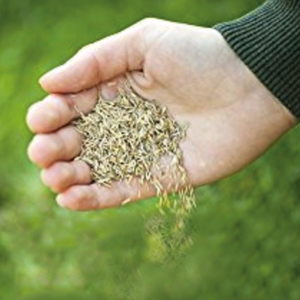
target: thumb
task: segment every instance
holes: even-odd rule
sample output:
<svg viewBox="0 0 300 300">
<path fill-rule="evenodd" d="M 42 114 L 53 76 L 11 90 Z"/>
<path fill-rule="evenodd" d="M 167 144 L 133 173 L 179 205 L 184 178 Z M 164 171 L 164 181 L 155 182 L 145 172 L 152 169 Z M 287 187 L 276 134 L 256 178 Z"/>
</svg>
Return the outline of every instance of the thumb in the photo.
<svg viewBox="0 0 300 300">
<path fill-rule="evenodd" d="M 109 80 L 128 71 L 141 70 L 146 50 L 144 39 L 146 29 L 143 25 L 144 21 L 142 21 L 119 33 L 84 47 L 72 58 L 63 65 L 56 68 L 45 74 L 39 81 L 43 89 L 50 93 L 75 93 L 93 86 L 101 82 Z"/>
</svg>

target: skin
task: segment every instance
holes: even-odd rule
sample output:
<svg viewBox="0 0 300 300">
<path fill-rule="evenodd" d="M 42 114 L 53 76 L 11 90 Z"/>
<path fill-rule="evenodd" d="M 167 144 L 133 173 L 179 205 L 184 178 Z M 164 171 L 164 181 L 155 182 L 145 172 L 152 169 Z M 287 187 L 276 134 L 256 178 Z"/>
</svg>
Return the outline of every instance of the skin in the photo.
<svg viewBox="0 0 300 300">
<path fill-rule="evenodd" d="M 89 167 L 83 162 L 72 160 L 80 153 L 81 137 L 69 123 L 79 115 L 72 106 L 85 113 L 90 112 L 96 102 L 99 88 L 106 98 L 114 97 L 119 78 L 125 74 L 134 88 L 141 96 L 161 102 L 179 123 L 188 123 L 189 127 L 186 138 L 181 145 L 186 170 L 193 187 L 211 183 L 226 177 L 244 168 L 265 152 L 271 145 L 296 124 L 295 118 L 259 81 L 229 47 L 221 35 L 216 30 L 152 19 L 146 19 L 115 35 L 86 46 L 65 64 L 49 72 L 40 79 L 40 85 L 50 94 L 45 99 L 32 105 L 28 110 L 27 121 L 29 128 L 36 134 L 28 148 L 28 154 L 31 160 L 42 169 L 41 175 L 43 182 L 58 194 L 57 200 L 58 204 L 72 210 L 92 210 L 117 206 L 124 202 L 148 198 L 155 194 L 153 188 L 145 185 L 140 188 L 135 180 L 129 187 L 124 182 L 117 182 L 110 188 L 100 187 L 91 182 Z M 164 185 L 170 189 L 177 183 L 164 180 Z"/>
</svg>

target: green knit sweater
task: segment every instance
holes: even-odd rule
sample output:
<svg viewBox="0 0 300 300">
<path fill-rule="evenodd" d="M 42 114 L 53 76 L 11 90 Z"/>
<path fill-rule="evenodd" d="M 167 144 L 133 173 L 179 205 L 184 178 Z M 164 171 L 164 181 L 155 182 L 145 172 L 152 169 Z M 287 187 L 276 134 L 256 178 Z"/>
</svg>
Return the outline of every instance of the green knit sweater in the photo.
<svg viewBox="0 0 300 300">
<path fill-rule="evenodd" d="M 225 38 L 230 46 L 259 79 L 300 121 L 300 0 L 268 0 L 266 3 L 254 11 L 240 19 L 230 22 L 217 25 L 215 27 Z"/>
</svg>

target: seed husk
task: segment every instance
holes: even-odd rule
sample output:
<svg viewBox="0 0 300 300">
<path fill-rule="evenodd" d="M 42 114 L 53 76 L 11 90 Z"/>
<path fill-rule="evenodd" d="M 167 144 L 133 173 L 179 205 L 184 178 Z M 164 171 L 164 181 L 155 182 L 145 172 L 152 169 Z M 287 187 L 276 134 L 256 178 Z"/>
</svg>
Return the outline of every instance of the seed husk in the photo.
<svg viewBox="0 0 300 300">
<path fill-rule="evenodd" d="M 92 180 L 100 185 L 110 187 L 115 181 L 124 181 L 130 184 L 133 178 L 137 178 L 140 186 L 146 183 L 155 187 L 156 194 L 159 198 L 159 210 L 164 213 L 167 208 L 176 213 L 178 228 L 183 227 L 184 217 L 195 205 L 195 198 L 192 186 L 189 184 L 187 174 L 183 166 L 183 157 L 180 147 L 180 143 L 185 137 L 188 126 L 182 126 L 175 121 L 166 108 L 154 100 L 144 99 L 135 93 L 127 80 L 123 80 L 119 86 L 117 98 L 110 100 L 106 100 L 100 95 L 97 103 L 92 111 L 85 115 L 80 112 L 80 117 L 72 122 L 76 129 L 82 136 L 82 143 L 81 154 L 75 159 L 85 161 L 90 167 Z M 168 192 L 177 192 L 177 198 L 171 201 Z M 172 182 L 172 186 L 165 187 L 162 182 Z M 130 202 L 130 198 L 122 201 L 123 205 Z"/>
</svg>

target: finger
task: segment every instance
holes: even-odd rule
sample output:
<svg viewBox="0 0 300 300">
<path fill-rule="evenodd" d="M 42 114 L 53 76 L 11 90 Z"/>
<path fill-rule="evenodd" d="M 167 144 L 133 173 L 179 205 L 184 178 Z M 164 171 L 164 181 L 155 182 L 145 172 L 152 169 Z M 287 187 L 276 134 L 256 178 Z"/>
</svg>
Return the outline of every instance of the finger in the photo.
<svg viewBox="0 0 300 300">
<path fill-rule="evenodd" d="M 52 132 L 66 125 L 71 121 L 79 117 L 81 113 L 86 114 L 92 111 L 98 100 L 100 94 L 105 99 L 114 99 L 117 95 L 117 87 L 121 78 L 116 78 L 114 81 L 106 82 L 96 87 L 81 92 L 76 94 L 61 95 L 57 94 L 52 94 L 48 96 L 42 101 L 35 103 L 29 108 L 27 116 L 27 123 L 30 129 L 35 133 L 47 133 Z"/>
<path fill-rule="evenodd" d="M 138 51 L 130 51 L 134 57 L 132 61 L 136 62 L 133 65 L 129 66 L 129 61 L 127 55 L 128 48 L 133 46 L 133 35 L 131 30 L 128 30 L 121 33 L 111 36 L 93 44 L 88 45 L 81 50 L 70 60 L 65 64 L 49 72 L 40 79 L 40 83 L 45 90 L 52 93 L 70 93 L 77 92 L 84 89 L 89 88 L 99 83 L 113 78 L 125 72 L 130 69 L 140 69 L 142 60 Z"/>
<path fill-rule="evenodd" d="M 138 178 L 134 178 L 130 183 L 123 181 L 116 182 L 110 187 L 101 186 L 95 183 L 90 185 L 76 185 L 71 187 L 59 195 L 57 199 L 58 204 L 70 210 L 78 210 L 83 211 L 110 208 L 122 205 L 139 200 L 157 196 L 157 190 L 155 186 L 147 181 L 141 184 Z M 164 172 L 160 173 L 158 172 L 155 178 L 160 185 L 160 190 L 164 191 L 167 193 L 172 193 L 181 189 L 185 184 L 180 178 L 180 174 L 167 174 Z"/>
<path fill-rule="evenodd" d="M 47 133 L 52 132 L 64 126 L 74 119 L 79 117 L 79 111 L 85 114 L 91 111 L 95 105 L 97 101 L 98 97 L 98 89 L 95 87 L 88 90 L 83 91 L 77 94 L 63 95 L 53 94 L 48 96 L 42 101 L 36 103 L 31 106 L 28 111 L 26 120 L 29 127 L 33 132 L 38 133 Z"/>
<path fill-rule="evenodd" d="M 62 192 L 74 185 L 80 185 L 89 184 L 91 181 L 90 168 L 85 162 L 77 160 L 79 161 L 65 162 L 58 162 L 54 164 L 48 168 L 43 170 L 41 174 L 41 177 L 45 185 L 51 188 L 55 192 Z"/>
<path fill-rule="evenodd" d="M 74 93 L 93 86 L 101 82 L 109 80 L 128 71 L 142 70 L 147 50 L 152 43 L 161 36 L 161 33 L 165 33 L 165 28 L 168 27 L 170 22 L 148 19 L 140 22 L 119 33 L 87 46 L 81 50 L 71 59 L 65 64 L 53 70 L 46 74 L 40 79 L 40 83 L 45 90 L 52 93 Z"/>
<path fill-rule="evenodd" d="M 52 164 L 57 161 L 68 161 L 72 159 L 77 156 L 80 152 L 82 139 L 80 134 L 77 132 L 73 126 L 67 126 L 54 133 L 50 134 L 40 134 L 36 135 L 30 144 L 28 150 L 28 155 L 31 160 L 40 167 L 45 168 L 49 167 Z"/>
<path fill-rule="evenodd" d="M 73 210 L 84 211 L 102 209 L 115 207 L 126 203 L 133 202 L 142 199 L 144 199 L 155 196 L 155 189 L 152 185 L 145 184 L 141 187 L 136 180 L 136 182 L 131 183 L 129 187 L 125 182 L 120 182 L 114 183 L 112 187 L 108 187 L 100 186 L 96 183 L 89 185 L 80 185 L 74 186 L 57 196 L 57 201 L 59 205 L 68 209 Z"/>
</svg>

